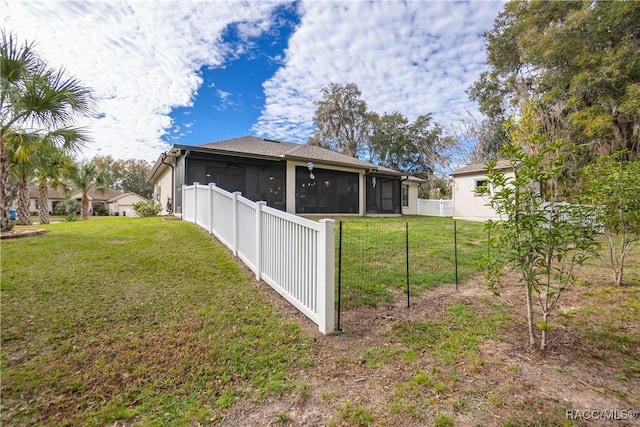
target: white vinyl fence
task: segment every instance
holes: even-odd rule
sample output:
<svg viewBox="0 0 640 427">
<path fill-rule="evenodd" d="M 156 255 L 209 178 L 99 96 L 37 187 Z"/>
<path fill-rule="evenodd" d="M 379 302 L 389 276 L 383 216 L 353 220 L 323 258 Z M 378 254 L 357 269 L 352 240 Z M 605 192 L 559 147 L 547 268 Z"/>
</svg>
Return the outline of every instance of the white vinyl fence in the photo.
<svg viewBox="0 0 640 427">
<path fill-rule="evenodd" d="M 441 216 L 448 217 L 453 216 L 453 200 L 444 200 L 422 199 L 418 199 L 417 211 L 418 215 L 433 216 Z"/>
<path fill-rule="evenodd" d="M 299 310 L 317 324 L 323 334 L 334 333 L 335 248 L 334 221 L 327 219 L 316 222 L 266 206 L 266 202 L 254 202 L 245 198 L 238 192 L 230 193 L 211 184 L 202 186 L 195 182 L 192 186 L 183 186 L 183 198 L 182 219 L 196 224 L 213 234 L 250 268 L 256 275 L 256 279 L 265 281 Z"/>
</svg>

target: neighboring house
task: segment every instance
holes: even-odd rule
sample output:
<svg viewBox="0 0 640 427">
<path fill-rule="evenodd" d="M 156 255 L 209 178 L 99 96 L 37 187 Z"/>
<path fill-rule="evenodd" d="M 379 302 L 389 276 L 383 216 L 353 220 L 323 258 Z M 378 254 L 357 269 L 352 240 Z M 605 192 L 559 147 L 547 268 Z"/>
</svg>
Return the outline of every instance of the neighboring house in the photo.
<svg viewBox="0 0 640 427">
<path fill-rule="evenodd" d="M 131 192 L 127 192 L 107 200 L 108 211 L 109 215 L 130 216 L 137 216 L 133 207 L 134 204 L 142 201 L 146 201 L 146 199 L 136 193 Z"/>
<path fill-rule="evenodd" d="M 487 178 L 487 169 L 485 164 L 470 164 L 452 173 L 453 183 L 453 219 L 459 219 L 481 221 L 485 221 L 491 219 L 499 219 L 498 215 L 492 207 L 486 205 L 490 202 L 487 197 L 476 194 L 476 190 L 486 182 Z M 501 160 L 496 163 L 496 169 L 504 172 L 507 177 L 514 177 L 510 161 Z"/>
<path fill-rule="evenodd" d="M 37 185 L 29 185 L 28 188 L 29 205 L 28 209 L 31 214 L 37 215 L 39 210 L 39 189 Z M 69 198 L 57 190 L 48 189 L 48 210 L 51 214 L 58 203 L 63 201 Z M 17 203 L 17 196 L 13 202 L 14 205 L 18 204 Z M 18 206 L 12 206 L 12 207 L 16 207 Z"/>
<path fill-rule="evenodd" d="M 254 201 L 265 201 L 267 205 L 293 214 L 349 214 L 354 215 L 377 214 L 417 214 L 418 187 L 424 180 L 319 147 L 247 136 L 223 141 L 195 146 L 176 145 L 160 156 L 147 177 L 147 181 L 154 186 L 154 196 L 163 208 L 163 213 L 174 212 L 181 215 L 182 197 L 182 185 L 214 183 L 226 191 L 239 191 L 245 197 Z"/>
<path fill-rule="evenodd" d="M 93 214 L 96 209 L 100 206 L 103 206 L 109 213 L 109 206 L 108 202 L 112 199 L 117 197 L 123 194 L 123 192 L 111 188 L 107 188 L 104 192 L 96 191 L 95 185 L 91 185 L 88 190 L 87 195 L 90 205 L 90 214 Z M 69 198 L 81 201 L 82 197 L 82 192 L 78 191 L 73 191 L 68 198 Z"/>
<path fill-rule="evenodd" d="M 89 189 L 88 196 L 90 203 L 90 212 L 93 213 L 96 208 L 103 205 L 110 215 L 130 215 L 133 211 L 132 204 L 145 199 L 135 193 L 124 193 L 118 190 L 109 188 L 103 193 L 96 191 L 94 186 Z M 71 198 L 80 201 L 82 196 L 81 192 L 76 191 L 67 196 L 57 190 L 49 189 L 48 194 L 48 212 L 52 213 L 58 203 Z M 37 185 L 31 185 L 28 187 L 29 201 L 29 210 L 32 214 L 37 215 L 39 210 L 39 189 Z M 17 201 L 18 200 L 14 200 L 14 205 Z"/>
</svg>

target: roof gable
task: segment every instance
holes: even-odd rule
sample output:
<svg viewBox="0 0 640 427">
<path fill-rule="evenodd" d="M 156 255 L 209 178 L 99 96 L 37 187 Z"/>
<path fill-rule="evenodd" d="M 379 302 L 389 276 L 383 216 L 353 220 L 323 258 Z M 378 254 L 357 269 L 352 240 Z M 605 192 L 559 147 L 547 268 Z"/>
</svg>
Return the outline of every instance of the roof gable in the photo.
<svg viewBox="0 0 640 427">
<path fill-rule="evenodd" d="M 134 192 L 126 192 L 128 193 L 123 193 L 111 198 L 106 202 L 109 203 L 113 203 L 124 198 L 129 196 L 136 197 L 143 201 L 147 201 L 147 199 Z"/>
<path fill-rule="evenodd" d="M 463 167 L 455 171 L 450 174 L 452 176 L 470 174 L 481 174 L 487 172 L 486 162 L 484 163 L 480 163 L 470 164 Z M 495 167 L 496 170 L 504 170 L 511 169 L 512 165 L 510 160 L 498 160 Z"/>
</svg>

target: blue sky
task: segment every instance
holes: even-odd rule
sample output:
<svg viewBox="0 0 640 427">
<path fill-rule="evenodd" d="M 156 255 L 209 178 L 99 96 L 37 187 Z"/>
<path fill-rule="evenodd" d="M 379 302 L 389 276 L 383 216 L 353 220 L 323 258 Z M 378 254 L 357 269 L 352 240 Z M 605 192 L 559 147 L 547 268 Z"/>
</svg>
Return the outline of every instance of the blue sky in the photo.
<svg viewBox="0 0 640 427">
<path fill-rule="evenodd" d="M 303 144 L 312 133 L 314 108 L 322 88 L 330 83 L 357 83 L 370 109 L 380 113 L 399 111 L 411 119 L 430 112 L 441 125 L 451 128 L 462 117 L 478 113 L 465 92 L 485 68 L 485 46 L 482 38 L 505 3 L 498 1 L 344 1 L 332 0 L 292 1 L 202 0 L 196 1 L 0 0 L 2 28 L 36 44 L 37 52 L 53 66 L 62 67 L 93 90 L 99 108 L 95 116 L 81 121 L 91 132 L 94 140 L 81 154 L 88 159 L 97 154 L 153 161 L 174 143 L 196 145 L 249 134 Z"/>
<path fill-rule="evenodd" d="M 235 23 L 226 28 L 222 35 L 222 42 L 229 47 L 230 52 L 224 66 L 214 68 L 207 66 L 201 67 L 200 71 L 203 81 L 196 95 L 192 106 L 175 108 L 171 114 L 175 124 L 163 139 L 172 143 L 195 145 L 250 134 L 252 127 L 257 120 L 265 104 L 265 98 L 262 88 L 263 82 L 268 81 L 283 64 L 283 59 L 289 38 L 299 23 L 299 18 L 293 5 L 285 5 L 277 8 L 273 11 L 274 25 L 266 32 L 246 43 L 242 41 L 241 31 Z"/>
</svg>

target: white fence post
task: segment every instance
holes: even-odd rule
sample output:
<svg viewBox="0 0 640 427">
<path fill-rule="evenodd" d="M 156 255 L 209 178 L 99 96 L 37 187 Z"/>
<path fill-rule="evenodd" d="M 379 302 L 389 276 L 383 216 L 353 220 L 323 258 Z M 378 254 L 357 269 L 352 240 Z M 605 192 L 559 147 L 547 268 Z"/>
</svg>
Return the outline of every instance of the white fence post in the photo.
<svg viewBox="0 0 640 427">
<path fill-rule="evenodd" d="M 242 193 L 237 191 L 232 194 L 232 201 L 233 205 L 232 214 L 233 215 L 232 220 L 232 228 L 233 226 L 232 235 L 232 241 L 233 253 L 236 257 L 238 253 L 238 222 L 239 211 L 238 198 Z"/>
<path fill-rule="evenodd" d="M 186 185 L 184 184 L 183 183 L 181 187 L 182 192 L 181 203 L 182 204 L 181 209 L 181 216 L 184 220 L 186 208 L 186 199 L 185 195 L 186 191 Z"/>
<path fill-rule="evenodd" d="M 214 183 L 209 183 L 208 188 L 209 186 L 209 233 L 213 235 L 214 227 L 214 187 L 217 185 Z"/>
<path fill-rule="evenodd" d="M 266 202 L 261 201 L 256 203 L 256 242 L 255 240 L 256 248 L 255 271 L 257 280 L 261 280 L 262 262 L 262 209 L 266 204 Z"/>
<path fill-rule="evenodd" d="M 193 223 L 197 225 L 197 205 L 198 207 L 197 200 L 197 193 L 198 195 L 197 188 L 200 182 L 194 182 L 193 185 L 194 192 L 193 203 Z"/>
<path fill-rule="evenodd" d="M 444 202 L 441 198 L 439 201 L 439 216 L 442 217 L 444 216 Z"/>
<path fill-rule="evenodd" d="M 318 246 L 317 253 L 318 259 L 317 270 L 317 280 L 319 328 L 320 332 L 324 334 L 330 334 L 334 332 L 335 296 L 335 220 L 323 219 L 320 222 L 320 229 L 317 242 Z"/>
</svg>

